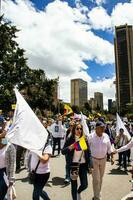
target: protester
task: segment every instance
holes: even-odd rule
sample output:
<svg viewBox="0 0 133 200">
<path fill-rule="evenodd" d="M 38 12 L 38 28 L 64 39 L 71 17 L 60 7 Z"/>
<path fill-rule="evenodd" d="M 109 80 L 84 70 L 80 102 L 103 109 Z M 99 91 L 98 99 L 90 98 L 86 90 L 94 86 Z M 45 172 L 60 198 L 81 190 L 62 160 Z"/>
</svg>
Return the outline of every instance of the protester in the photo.
<svg viewBox="0 0 133 200">
<path fill-rule="evenodd" d="M 70 182 L 70 171 L 69 158 L 66 153 L 65 158 L 66 164 L 65 169 L 66 173 L 64 182 L 67 184 Z M 66 132 L 65 142 L 70 138 L 72 134 L 72 131 L 74 124 L 73 120 L 72 122 L 71 120 L 70 125 L 67 131 Z"/>
<path fill-rule="evenodd" d="M 110 154 L 111 154 L 111 160 L 112 164 L 114 163 L 111 145 L 110 140 L 107 134 L 105 132 L 104 134 L 105 127 L 104 123 L 100 121 L 99 120 L 96 124 L 96 128 L 95 132 L 89 135 L 88 138 L 88 142 L 91 150 L 93 165 L 94 170 L 92 171 L 93 183 L 93 189 L 94 195 L 93 200 L 100 200 L 101 198 L 101 191 L 103 178 L 105 170 L 106 162 L 106 157 L 107 153 Z"/>
<path fill-rule="evenodd" d="M 105 132 L 109 137 L 111 144 L 111 145 L 114 144 L 114 140 L 111 128 L 111 124 L 109 123 L 107 123 L 105 130 Z M 107 152 L 107 161 L 110 161 L 110 156 Z"/>
<path fill-rule="evenodd" d="M 61 140 L 64 135 L 65 130 L 62 124 L 62 122 L 61 118 L 59 118 L 61 119 L 57 118 L 55 123 L 52 124 L 50 130 L 52 134 L 53 138 L 53 147 L 52 156 L 54 156 L 56 145 L 58 146 L 58 155 L 60 155 L 61 147 Z"/>
<path fill-rule="evenodd" d="M 71 169 L 72 170 L 77 164 L 77 170 L 75 167 L 76 172 L 75 173 L 78 171 L 80 181 L 80 185 L 78 189 L 77 187 L 78 187 L 77 183 L 77 179 L 73 180 L 72 175 L 71 178 L 71 190 L 72 198 L 73 200 L 77 200 L 81 199 L 81 192 L 87 188 L 88 186 L 87 174 L 88 170 L 92 171 L 92 166 L 93 168 L 92 162 L 90 149 L 85 141 L 86 146 L 86 150 L 82 150 L 82 148 L 77 149 L 77 145 L 79 145 L 80 139 L 84 137 L 83 134 L 83 128 L 81 124 L 75 124 L 73 127 L 71 136 L 67 139 L 62 150 L 62 154 L 66 155 L 67 159 L 67 163 Z"/>
<path fill-rule="evenodd" d="M 129 142 L 127 135 L 124 134 L 124 130 L 125 129 L 121 128 L 119 130 L 119 134 L 117 137 L 116 136 L 115 143 L 117 146 L 119 148 L 125 145 Z M 127 171 L 127 151 L 123 151 L 125 152 L 120 152 L 119 155 L 119 169 L 123 168 L 122 167 L 123 164 L 124 170 L 125 171 Z"/>
<path fill-rule="evenodd" d="M 41 196 L 43 200 L 50 200 L 49 196 L 48 195 L 44 190 L 43 192 L 43 188 L 47 182 L 50 176 L 50 168 L 49 159 L 52 153 L 52 148 L 48 141 L 45 146 L 45 148 L 43 152 L 42 156 L 37 156 L 37 154 L 33 153 L 31 155 L 31 171 L 34 171 L 37 165 L 39 160 L 40 160 L 39 164 L 35 173 L 35 179 L 33 185 L 34 189 L 33 190 L 33 194 L 32 199 L 35 200 L 39 200 Z"/>
<path fill-rule="evenodd" d="M 131 150 L 129 150 L 131 149 L 127 150 L 127 159 L 129 165 L 131 161 L 130 156 L 131 158 Z M 130 124 L 128 122 L 125 126 L 129 133 L 132 138 L 132 134 L 130 130 Z"/>
<path fill-rule="evenodd" d="M 0 200 L 4 200 L 5 196 L 7 192 L 9 186 L 10 187 L 15 181 L 15 172 L 16 156 L 16 152 L 15 148 L 12 144 L 8 143 L 6 137 L 5 139 L 6 131 L 4 131 L 4 125 L 1 127 L 0 128 Z M 4 122 L 2 123 L 4 124 Z"/>
<path fill-rule="evenodd" d="M 113 152 L 114 154 L 126 151 L 129 149 L 131 149 L 133 146 L 133 137 L 130 142 L 127 144 L 119 148 L 114 150 Z"/>
</svg>

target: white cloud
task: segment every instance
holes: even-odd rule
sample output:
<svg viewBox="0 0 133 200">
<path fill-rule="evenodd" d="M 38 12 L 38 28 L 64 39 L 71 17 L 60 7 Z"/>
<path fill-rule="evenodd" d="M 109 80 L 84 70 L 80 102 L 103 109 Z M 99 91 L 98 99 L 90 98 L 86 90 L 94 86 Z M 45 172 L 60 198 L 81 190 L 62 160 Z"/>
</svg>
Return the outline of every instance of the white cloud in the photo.
<svg viewBox="0 0 133 200">
<path fill-rule="evenodd" d="M 105 9 L 101 6 L 94 7 L 88 14 L 89 21 L 91 28 L 98 30 L 113 30 L 115 25 L 116 26 L 126 24 L 133 25 L 133 0 L 129 3 L 117 3 L 113 9 L 111 15 L 109 15 Z"/>
<path fill-rule="evenodd" d="M 101 7 L 96 7 L 91 10 L 88 14 L 89 20 L 90 25 L 95 29 L 99 29 L 103 30 L 107 29 L 111 27 L 111 19 L 109 15 L 108 15 L 106 10 L 102 7 L 100 6 Z"/>
<path fill-rule="evenodd" d="M 37 11 L 33 6 L 28 0 L 17 0 L 15 2 L 8 0 L 4 0 L 2 6 L 5 16 L 8 19 L 14 24 L 21 30 L 18 34 L 18 41 L 21 47 L 26 50 L 26 56 L 31 67 L 39 67 L 45 70 L 46 74 L 51 78 L 55 77 L 60 76 L 61 90 L 60 97 L 66 101 L 70 101 L 70 79 L 79 77 L 88 81 L 91 82 L 91 77 L 83 70 L 89 68 L 84 62 L 84 60 L 94 60 L 99 63 L 103 64 L 112 63 L 114 62 L 113 45 L 107 41 L 95 35 L 90 30 L 90 26 L 86 24 L 87 20 L 86 15 L 81 12 L 81 9 L 73 8 L 69 7 L 67 3 L 57 0 L 52 3 L 48 4 L 44 11 Z"/>
<path fill-rule="evenodd" d="M 133 25 L 133 1 L 130 3 L 118 3 L 114 8 L 111 15 L 112 23 L 114 25 L 122 25 L 128 23 L 126 24 Z"/>
</svg>

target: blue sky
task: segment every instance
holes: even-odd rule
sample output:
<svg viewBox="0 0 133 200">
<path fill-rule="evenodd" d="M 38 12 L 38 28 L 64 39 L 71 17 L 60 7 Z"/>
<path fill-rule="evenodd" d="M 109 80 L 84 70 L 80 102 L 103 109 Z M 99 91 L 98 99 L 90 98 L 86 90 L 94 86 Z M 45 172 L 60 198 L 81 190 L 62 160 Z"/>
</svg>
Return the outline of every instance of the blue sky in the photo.
<svg viewBox="0 0 133 200">
<path fill-rule="evenodd" d="M 25 49 L 25 55 L 28 59 L 28 63 L 31 68 L 42 68 L 46 73 L 49 78 L 55 78 L 59 76 L 59 82 L 60 86 L 59 97 L 66 102 L 70 102 L 70 80 L 74 78 L 81 78 L 88 82 L 88 99 L 94 96 L 94 92 L 103 92 L 105 109 L 107 107 L 107 103 L 110 98 L 115 99 L 115 85 L 113 85 L 115 78 L 114 40 L 114 27 L 120 25 L 127 23 L 128 24 L 133 25 L 133 0 L 12 0 L 2 0 L 2 11 L 4 14 L 5 18 L 9 20 L 20 30 L 17 35 L 18 36 L 17 41 L 21 47 Z"/>
</svg>

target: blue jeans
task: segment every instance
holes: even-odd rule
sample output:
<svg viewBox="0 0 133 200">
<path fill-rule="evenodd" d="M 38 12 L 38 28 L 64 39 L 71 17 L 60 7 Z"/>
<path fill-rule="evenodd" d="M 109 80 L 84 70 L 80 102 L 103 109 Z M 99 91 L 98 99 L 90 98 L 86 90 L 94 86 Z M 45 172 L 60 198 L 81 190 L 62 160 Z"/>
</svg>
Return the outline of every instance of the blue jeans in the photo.
<svg viewBox="0 0 133 200">
<path fill-rule="evenodd" d="M 5 196 L 7 192 L 7 188 L 8 189 L 3 177 L 4 173 L 5 171 L 6 173 L 6 169 L 4 168 L 2 169 L 0 169 L 0 200 L 4 200 Z"/>
<path fill-rule="evenodd" d="M 77 180 L 71 180 L 71 191 L 73 200 L 77 200 L 77 193 L 79 193 L 79 194 L 88 187 L 87 171 L 87 169 L 86 164 L 80 164 L 79 170 L 79 174 L 80 184 L 79 188 L 77 190 L 78 185 L 77 184 Z"/>
<path fill-rule="evenodd" d="M 119 166 L 122 166 L 122 162 L 123 162 L 123 166 L 126 170 L 127 166 L 127 151 L 123 151 L 125 152 L 120 152 L 119 155 Z"/>
<path fill-rule="evenodd" d="M 50 199 L 45 191 L 43 191 L 43 188 L 47 182 L 49 178 L 50 174 L 51 173 L 47 173 L 45 174 L 36 174 L 35 177 L 35 181 L 33 185 L 34 186 L 33 193 L 33 200 L 39 200 L 40 198 L 41 196 L 42 198 L 42 199 L 46 200 L 50 200 Z"/>
<path fill-rule="evenodd" d="M 70 180 L 70 165 L 68 161 L 66 154 L 65 156 L 66 164 L 65 168 L 66 172 L 65 178 L 69 180 Z"/>
</svg>

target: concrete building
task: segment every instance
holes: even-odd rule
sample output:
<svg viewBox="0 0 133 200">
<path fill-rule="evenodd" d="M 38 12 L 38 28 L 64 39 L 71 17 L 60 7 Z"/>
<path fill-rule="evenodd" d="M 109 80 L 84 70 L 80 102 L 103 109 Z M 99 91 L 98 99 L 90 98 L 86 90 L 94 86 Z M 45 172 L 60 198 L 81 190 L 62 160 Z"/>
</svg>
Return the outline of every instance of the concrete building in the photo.
<svg viewBox="0 0 133 200">
<path fill-rule="evenodd" d="M 97 105 L 96 104 L 96 100 L 94 98 L 90 98 L 90 100 L 88 102 L 92 110 L 95 110 Z"/>
<path fill-rule="evenodd" d="M 112 99 L 108 99 L 108 111 L 110 112 L 113 106 L 113 104 Z"/>
<path fill-rule="evenodd" d="M 96 101 L 96 107 L 100 107 L 99 108 L 102 112 L 103 108 L 103 93 L 97 92 L 95 92 L 94 95 L 94 97 Z"/>
<path fill-rule="evenodd" d="M 129 103 L 133 102 L 133 33 L 132 26 L 130 26 L 126 24 L 127 25 L 119 26 L 115 27 L 115 41 L 114 39 L 115 47 L 115 56 L 116 76 L 116 84 L 117 108 L 118 112 L 121 112 L 123 107 L 124 108 Z"/>
<path fill-rule="evenodd" d="M 88 97 L 87 88 L 87 82 L 81 79 L 72 79 L 71 82 L 71 105 L 76 105 L 80 107 L 84 106 L 84 103 L 88 102 L 87 101 L 87 95 Z"/>
</svg>

